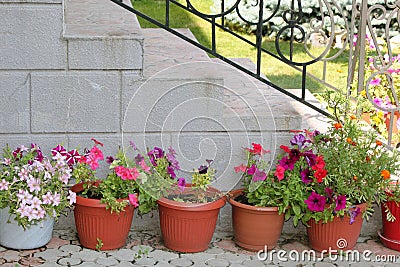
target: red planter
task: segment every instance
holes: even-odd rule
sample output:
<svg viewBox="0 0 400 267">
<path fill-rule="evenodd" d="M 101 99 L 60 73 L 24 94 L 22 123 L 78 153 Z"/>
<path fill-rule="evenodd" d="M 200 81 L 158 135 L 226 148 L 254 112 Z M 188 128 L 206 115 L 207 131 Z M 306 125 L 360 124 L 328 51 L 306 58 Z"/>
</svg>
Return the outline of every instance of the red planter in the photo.
<svg viewBox="0 0 400 267">
<path fill-rule="evenodd" d="M 382 227 L 383 225 L 382 233 L 384 237 L 388 239 L 400 241 L 400 207 L 400 203 L 395 204 L 397 203 L 394 201 L 387 201 L 386 204 L 392 214 L 396 219 L 397 220 L 391 222 L 386 219 L 387 215 L 386 209 L 385 205 L 381 205 L 382 219 Z"/>
<path fill-rule="evenodd" d="M 81 197 L 77 195 L 74 211 L 75 223 L 79 240 L 82 246 L 91 249 L 95 249 L 98 243 L 97 238 L 101 239 L 103 245 L 100 250 L 110 250 L 119 248 L 125 245 L 132 223 L 134 211 L 134 207 L 129 205 L 125 207 L 125 211 L 120 212 L 119 214 L 113 213 L 105 209 L 106 205 L 101 203 L 99 199 L 92 199 Z M 71 189 L 73 192 L 78 193 L 83 190 L 83 183 L 75 184 Z"/>
<path fill-rule="evenodd" d="M 268 250 L 274 248 L 281 234 L 284 223 L 284 214 L 278 214 L 278 207 L 257 207 L 240 203 L 234 200 L 235 198 L 243 193 L 243 189 L 239 190 L 235 190 L 230 193 L 234 197 L 228 198 L 228 202 L 232 205 L 232 221 L 235 239 L 235 243 L 239 246 L 247 250 L 254 251 L 264 250 L 265 246 Z"/>
<path fill-rule="evenodd" d="M 307 232 L 311 248 L 317 251 L 329 251 L 336 250 L 336 253 L 341 250 L 351 250 L 355 245 L 360 234 L 363 220 L 362 215 L 366 208 L 366 204 L 356 205 L 361 208 L 361 213 L 356 217 L 354 222 L 350 225 L 350 217 L 346 215 L 344 218 L 335 217 L 332 222 L 324 223 L 320 220 L 317 224 L 313 218 L 308 223 L 310 227 L 307 227 Z"/>
<path fill-rule="evenodd" d="M 224 197 L 209 203 L 187 203 L 170 200 L 166 198 L 162 198 L 157 201 L 159 210 L 160 224 L 161 231 L 164 243 L 166 247 L 172 250 L 182 252 L 199 252 L 207 249 L 214 233 L 219 213 L 220 208 L 224 206 L 226 202 Z M 217 189 L 209 188 L 210 191 L 219 192 Z"/>
</svg>

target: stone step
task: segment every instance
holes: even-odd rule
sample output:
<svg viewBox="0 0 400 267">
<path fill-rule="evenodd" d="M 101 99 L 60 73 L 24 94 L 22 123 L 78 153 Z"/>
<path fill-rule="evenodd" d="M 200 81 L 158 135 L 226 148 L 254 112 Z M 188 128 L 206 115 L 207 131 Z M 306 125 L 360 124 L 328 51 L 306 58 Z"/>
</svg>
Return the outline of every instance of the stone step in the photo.
<svg viewBox="0 0 400 267">
<path fill-rule="evenodd" d="M 109 1 L 99 0 L 87 0 L 83 1 L 75 0 L 65 0 L 64 11 L 64 27 L 63 36 L 68 42 L 69 69 L 96 69 L 141 70 L 143 67 L 143 38 L 138 20 L 134 14 Z M 127 5 L 130 0 L 123 0 Z"/>
</svg>

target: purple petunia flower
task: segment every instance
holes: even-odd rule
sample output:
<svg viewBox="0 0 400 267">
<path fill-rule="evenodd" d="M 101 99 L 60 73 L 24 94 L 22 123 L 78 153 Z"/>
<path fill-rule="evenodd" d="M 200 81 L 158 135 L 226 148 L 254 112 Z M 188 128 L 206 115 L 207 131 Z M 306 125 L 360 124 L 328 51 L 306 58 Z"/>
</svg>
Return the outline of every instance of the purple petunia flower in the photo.
<svg viewBox="0 0 400 267">
<path fill-rule="evenodd" d="M 289 153 L 289 157 L 290 159 L 293 163 L 294 164 L 299 160 L 301 156 L 301 152 L 297 149 L 291 149 Z"/>
<path fill-rule="evenodd" d="M 135 143 L 131 140 L 129 143 L 130 145 L 133 149 L 133 150 L 137 150 L 137 147 Z"/>
<path fill-rule="evenodd" d="M 354 210 L 349 211 L 350 217 L 350 224 L 353 224 L 354 223 L 356 218 L 361 212 L 359 207 L 358 207 Z"/>
<path fill-rule="evenodd" d="M 265 172 L 263 171 L 261 171 L 257 169 L 254 174 L 253 177 L 253 179 L 252 179 L 254 182 L 259 181 L 263 181 L 265 180 L 267 176 Z"/>
<path fill-rule="evenodd" d="M 315 212 L 322 212 L 326 203 L 326 201 L 325 197 L 318 194 L 313 191 L 309 197 L 305 200 L 304 201 L 307 205 L 308 209 Z"/>
<path fill-rule="evenodd" d="M 336 197 L 335 201 L 336 203 L 335 211 L 339 211 L 345 209 L 346 207 L 346 197 L 345 195 L 341 195 L 341 196 Z"/>
<path fill-rule="evenodd" d="M 301 176 L 301 180 L 306 184 L 310 184 L 308 183 L 312 182 L 312 178 L 310 176 L 310 171 L 307 167 L 307 169 L 301 170 L 300 174 Z"/>
<path fill-rule="evenodd" d="M 296 134 L 290 142 L 293 146 L 296 145 L 298 146 L 298 149 L 302 149 L 302 147 L 303 147 L 305 143 L 309 142 L 303 134 L 298 134 L 297 136 Z"/>
<path fill-rule="evenodd" d="M 176 173 L 175 175 L 174 168 L 172 166 L 168 166 L 167 168 L 167 172 L 171 177 L 172 178 L 176 178 Z"/>
<path fill-rule="evenodd" d="M 136 165 L 139 165 L 141 161 L 142 162 L 144 159 L 144 158 L 140 153 L 138 154 L 137 155 L 135 158 L 134 157 Z"/>
<path fill-rule="evenodd" d="M 257 170 L 257 168 L 255 164 L 253 164 L 249 169 L 248 167 L 247 174 L 249 175 L 253 175 Z"/>
<path fill-rule="evenodd" d="M 294 166 L 295 162 L 291 160 L 286 156 L 284 157 L 278 161 L 280 166 L 281 166 L 286 170 L 290 169 L 291 170 L 295 169 L 294 168 Z"/>
<path fill-rule="evenodd" d="M 309 151 L 304 152 L 304 156 L 307 162 L 310 167 L 314 166 L 316 163 L 317 156 L 314 154 L 312 150 L 307 150 Z"/>
<path fill-rule="evenodd" d="M 111 156 L 107 156 L 106 158 L 106 162 L 109 164 L 113 164 L 112 163 L 115 159 Z"/>
<path fill-rule="evenodd" d="M 325 193 L 327 194 L 328 198 L 332 198 L 333 194 L 333 189 L 332 189 L 328 187 L 325 189 Z"/>
<path fill-rule="evenodd" d="M 208 166 L 201 165 L 198 169 L 200 175 L 201 174 L 206 174 L 208 170 Z"/>
<path fill-rule="evenodd" d="M 171 153 L 167 153 L 166 156 L 167 159 L 171 165 L 175 170 L 180 170 L 180 168 L 179 163 L 174 155 L 174 154 Z"/>
<path fill-rule="evenodd" d="M 184 178 L 178 178 L 178 187 L 179 187 L 181 191 L 183 191 L 186 185 L 186 182 Z"/>
<path fill-rule="evenodd" d="M 157 166 L 156 159 L 161 158 L 164 156 L 164 153 L 162 149 L 158 147 L 154 147 L 154 149 L 148 152 L 148 155 L 151 162 L 153 166 Z"/>
</svg>

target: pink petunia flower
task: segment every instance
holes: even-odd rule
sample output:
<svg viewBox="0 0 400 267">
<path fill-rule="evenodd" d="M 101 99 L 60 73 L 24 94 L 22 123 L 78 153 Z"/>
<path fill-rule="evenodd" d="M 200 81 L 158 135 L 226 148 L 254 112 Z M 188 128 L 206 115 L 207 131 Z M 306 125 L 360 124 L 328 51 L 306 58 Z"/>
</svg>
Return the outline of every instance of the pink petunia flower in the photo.
<svg viewBox="0 0 400 267">
<path fill-rule="evenodd" d="M 136 194 L 129 194 L 128 197 L 130 204 L 134 206 L 134 207 L 138 207 L 139 206 L 137 196 Z"/>
</svg>

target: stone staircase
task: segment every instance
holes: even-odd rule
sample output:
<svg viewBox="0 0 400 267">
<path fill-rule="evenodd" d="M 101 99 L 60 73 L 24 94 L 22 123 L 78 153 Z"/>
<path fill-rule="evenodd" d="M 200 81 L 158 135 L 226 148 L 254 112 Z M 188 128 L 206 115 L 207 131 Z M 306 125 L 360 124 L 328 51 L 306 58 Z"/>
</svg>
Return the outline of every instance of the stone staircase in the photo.
<svg viewBox="0 0 400 267">
<path fill-rule="evenodd" d="M 326 119 L 307 107 L 219 60 L 210 58 L 205 52 L 161 29 L 142 29 L 134 15 L 109 1 L 99 0 L 0 0 L 0 24 L 5 25 L 0 32 L 0 56 L 2 60 L 0 67 L 0 89 L 3 96 L 0 100 L 0 144 L 2 148 L 7 143 L 13 146 L 36 141 L 46 150 L 61 142 L 70 148 L 90 146 L 92 137 L 105 143 L 105 155 L 114 154 L 119 146 L 126 146 L 129 140 L 134 140 L 139 147 L 172 146 L 179 152 L 183 176 L 209 158 L 214 158 L 218 176 L 213 185 L 222 190 L 229 190 L 240 185 L 240 178 L 232 169 L 243 161 L 242 148 L 253 142 L 261 142 L 272 151 L 270 160 L 274 160 L 278 146 L 291 140 L 291 129 L 318 128 L 322 130 L 326 127 Z M 158 228 L 157 213 L 135 219 L 134 228 Z M 230 230 L 230 208 L 227 204 L 222 212 L 218 227 Z M 74 227 L 72 216 L 58 223 L 58 228 Z M 248 59 L 234 59 L 249 68 L 255 68 L 254 64 Z M 293 229 L 288 222 L 285 227 L 286 232 L 304 231 L 303 228 Z M 195 39 L 189 29 L 178 30 L 189 37 Z M 375 231 L 374 223 L 366 229 Z M 315 102 L 312 95 L 308 93 L 306 97 Z M 293 92 L 300 94 L 299 90 L 293 88 Z M 100 173 L 105 173 L 105 167 Z"/>
</svg>

